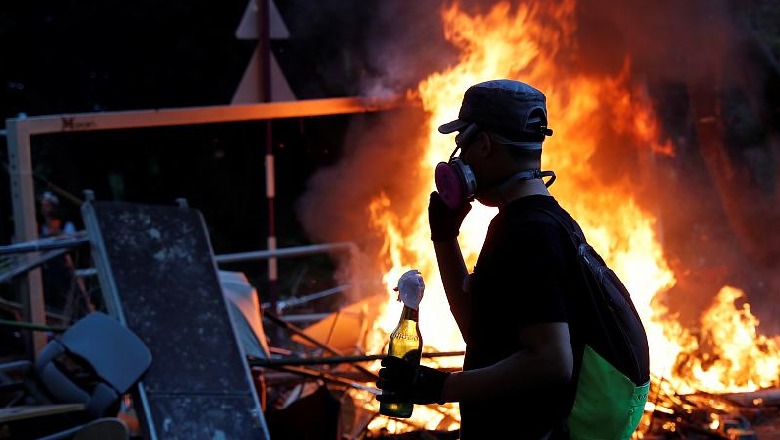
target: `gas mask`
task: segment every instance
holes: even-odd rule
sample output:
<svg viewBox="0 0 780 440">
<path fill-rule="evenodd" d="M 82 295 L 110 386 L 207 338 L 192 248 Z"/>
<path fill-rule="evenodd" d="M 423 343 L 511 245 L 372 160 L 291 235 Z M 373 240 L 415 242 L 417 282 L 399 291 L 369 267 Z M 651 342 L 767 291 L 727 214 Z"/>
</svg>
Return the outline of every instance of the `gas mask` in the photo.
<svg viewBox="0 0 780 440">
<path fill-rule="evenodd" d="M 457 151 L 477 133 L 478 129 L 477 124 L 472 124 L 457 135 L 455 140 L 456 146 L 447 162 L 439 162 L 436 167 L 434 176 L 436 188 L 445 204 L 452 209 L 458 209 L 466 203 L 472 202 L 475 198 L 478 188 L 475 175 L 471 167 L 456 156 Z M 544 185 L 549 188 L 556 178 L 555 173 L 551 171 L 542 171 L 538 169 L 528 169 L 512 175 L 500 183 L 490 188 L 480 189 L 483 194 L 499 195 L 506 191 L 514 182 L 525 180 L 540 179 L 544 177 L 551 177 Z"/>
<path fill-rule="evenodd" d="M 456 209 L 460 207 L 464 204 L 474 200 L 476 188 L 476 180 L 471 167 L 464 163 L 460 158 L 451 156 L 448 162 L 439 162 L 435 169 L 435 183 L 437 190 L 445 204 L 452 209 Z"/>
</svg>

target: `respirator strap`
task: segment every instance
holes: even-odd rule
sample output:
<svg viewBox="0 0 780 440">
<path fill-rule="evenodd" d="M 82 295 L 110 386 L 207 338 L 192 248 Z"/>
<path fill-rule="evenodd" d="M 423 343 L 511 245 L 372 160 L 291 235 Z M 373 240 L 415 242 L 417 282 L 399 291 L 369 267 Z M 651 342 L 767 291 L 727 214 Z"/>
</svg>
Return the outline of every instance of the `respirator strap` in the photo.
<svg viewBox="0 0 780 440">
<path fill-rule="evenodd" d="M 543 171 L 539 169 L 529 169 L 516 174 L 510 177 L 506 183 L 508 183 L 520 180 L 525 180 L 542 179 L 545 177 L 551 177 L 545 184 L 546 188 L 547 187 L 551 186 L 554 181 L 556 180 L 556 176 L 554 172 L 549 170 Z"/>
<path fill-rule="evenodd" d="M 538 178 L 542 179 L 544 177 L 550 177 L 550 179 L 549 180 L 545 182 L 545 186 L 549 188 L 554 182 L 556 180 L 556 176 L 554 172 L 555 171 L 547 170 L 548 171 L 533 170 L 538 172 L 539 176 Z"/>
</svg>

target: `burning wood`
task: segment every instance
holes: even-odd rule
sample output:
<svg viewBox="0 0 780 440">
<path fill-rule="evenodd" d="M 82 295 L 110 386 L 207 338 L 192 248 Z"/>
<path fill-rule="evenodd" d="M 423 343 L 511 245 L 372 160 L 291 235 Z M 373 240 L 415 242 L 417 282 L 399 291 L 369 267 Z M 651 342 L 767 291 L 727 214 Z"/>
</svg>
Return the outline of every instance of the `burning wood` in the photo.
<svg viewBox="0 0 780 440">
<path fill-rule="evenodd" d="M 637 432 L 637 438 L 658 440 L 689 439 L 771 440 L 780 438 L 780 429 L 776 426 L 780 418 L 780 388 L 741 393 L 714 394 L 703 392 L 680 394 L 669 390 L 670 385 L 656 378 L 651 389 L 650 397 L 643 419 Z M 291 373 L 283 382 L 279 376 L 269 381 L 269 387 L 279 387 L 285 391 L 276 393 L 276 400 L 294 401 L 306 397 L 301 394 L 307 379 L 324 379 L 329 394 L 341 403 L 342 407 L 339 417 L 341 434 L 348 432 L 352 435 L 338 438 L 389 439 L 458 439 L 457 423 L 459 419 L 452 417 L 452 405 L 429 405 L 427 415 L 436 414 L 440 416 L 439 429 L 428 427 L 421 416 L 410 419 L 385 419 L 378 415 L 377 410 L 371 403 L 372 399 L 369 388 L 343 376 L 344 372 L 334 371 L 327 373 L 303 367 L 281 366 L 281 362 L 269 362 L 270 367 Z M 329 363 L 328 357 L 320 359 L 308 359 L 313 363 Z M 335 363 L 353 360 L 348 358 L 331 360 Z M 359 356 L 354 360 L 365 360 Z"/>
<path fill-rule="evenodd" d="M 643 439 L 675 439 L 679 438 L 708 439 L 773 439 L 780 438 L 780 431 L 775 427 L 780 415 L 780 389 L 775 388 L 755 392 L 714 394 L 703 392 L 687 394 L 677 394 L 668 390 L 668 384 L 656 379 L 651 388 L 650 396 L 644 417 L 639 427 Z M 762 436 L 757 434 L 763 430 Z"/>
</svg>

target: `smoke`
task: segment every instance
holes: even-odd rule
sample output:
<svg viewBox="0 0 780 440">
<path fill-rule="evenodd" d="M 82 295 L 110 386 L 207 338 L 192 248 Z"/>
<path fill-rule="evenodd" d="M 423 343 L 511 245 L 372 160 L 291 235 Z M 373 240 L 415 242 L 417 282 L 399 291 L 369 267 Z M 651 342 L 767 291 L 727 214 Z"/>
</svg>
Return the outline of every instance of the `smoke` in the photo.
<svg viewBox="0 0 780 440">
<path fill-rule="evenodd" d="M 780 239 L 774 230 L 780 219 L 780 160 L 777 129 L 780 125 L 780 93 L 777 85 L 780 80 L 780 68 L 763 40 L 751 27 L 751 15 L 746 2 L 719 0 L 699 0 L 682 2 L 671 0 L 642 0 L 630 2 L 615 0 L 579 0 L 578 5 L 578 59 L 583 70 L 606 73 L 619 71 L 624 59 L 631 59 L 632 80 L 645 84 L 651 92 L 665 135 L 674 141 L 676 154 L 673 158 L 659 158 L 650 172 L 657 178 L 648 207 L 659 214 L 667 257 L 678 278 L 678 285 L 668 294 L 670 308 L 691 326 L 697 322 L 699 313 L 709 305 L 721 286 L 729 284 L 745 290 L 765 332 L 779 333 L 777 298 L 780 291 L 780 278 L 775 269 L 780 261 Z"/>
<path fill-rule="evenodd" d="M 416 171 L 420 148 L 418 143 L 422 136 L 424 117 L 420 109 L 406 108 L 379 114 L 365 114 L 354 117 L 345 140 L 342 159 L 335 165 L 321 169 L 308 180 L 305 194 L 299 199 L 296 207 L 301 222 L 312 240 L 318 242 L 334 242 L 347 241 L 354 242 L 360 251 L 358 255 L 346 256 L 354 261 L 342 261 L 341 267 L 358 272 L 340 274 L 342 281 L 358 281 L 357 292 L 367 295 L 384 291 L 381 281 L 383 271 L 387 269 L 377 257 L 384 243 L 384 234 L 370 224 L 369 206 L 380 193 L 388 196 L 392 212 L 409 212 L 411 197 L 423 183 Z"/>
<path fill-rule="evenodd" d="M 298 216 L 310 239 L 317 242 L 352 241 L 358 245 L 361 254 L 347 257 L 358 261 L 342 261 L 341 281 L 356 281 L 354 276 L 346 271 L 357 271 L 357 278 L 361 284 L 356 291 L 363 295 L 384 291 L 381 279 L 387 269 L 378 258 L 386 237 L 369 224 L 369 205 L 381 192 L 390 199 L 390 212 L 409 212 L 411 194 L 417 194 L 416 188 L 429 183 L 421 181 L 416 172 L 422 146 L 418 145 L 423 136 L 425 117 L 420 109 L 412 106 L 395 111 L 354 116 L 345 137 L 343 154 L 339 162 L 316 172 L 307 183 L 307 189 L 296 205 Z M 292 20 L 298 24 L 334 26 L 334 22 L 349 23 L 355 29 L 339 31 L 350 35 L 351 50 L 360 56 L 362 69 L 358 84 L 359 94 L 366 96 L 403 96 L 414 89 L 423 78 L 455 61 L 457 54 L 443 36 L 438 2 L 357 2 L 326 2 L 325 12 L 297 12 L 303 17 Z M 342 14 L 361 17 L 357 20 L 340 18 Z"/>
<path fill-rule="evenodd" d="M 422 79 L 456 61 L 457 53 L 445 39 L 440 16 L 440 9 L 443 3 L 434 1 L 422 2 L 377 2 L 376 12 L 367 41 L 366 55 L 369 72 L 363 83 L 364 91 L 369 94 L 376 89 L 388 89 L 396 91 L 402 91 L 415 88 Z"/>
<path fill-rule="evenodd" d="M 296 79 L 296 91 L 299 96 L 328 93 L 350 93 L 370 95 L 402 92 L 413 87 L 425 76 L 444 67 L 457 55 L 444 39 L 439 14 L 439 1 L 414 2 L 391 2 L 375 0 L 322 0 L 314 2 L 307 0 L 291 0 L 277 4 L 291 33 L 290 39 L 276 45 L 285 48 L 275 54 L 282 59 L 287 75 Z"/>
</svg>

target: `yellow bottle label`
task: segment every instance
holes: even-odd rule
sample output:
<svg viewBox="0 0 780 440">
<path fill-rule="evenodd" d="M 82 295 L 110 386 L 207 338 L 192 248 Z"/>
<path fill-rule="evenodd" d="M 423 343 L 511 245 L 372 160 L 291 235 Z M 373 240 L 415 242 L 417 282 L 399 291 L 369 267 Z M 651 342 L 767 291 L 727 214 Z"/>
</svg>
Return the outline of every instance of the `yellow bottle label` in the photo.
<svg viewBox="0 0 780 440">
<path fill-rule="evenodd" d="M 422 339 L 416 321 L 402 318 L 398 326 L 391 335 L 388 350 L 388 354 L 392 356 L 402 358 L 414 364 L 419 365 L 421 357 L 422 347 Z M 387 416 L 403 418 L 411 417 L 414 405 L 411 403 L 389 403 L 383 402 L 380 406 L 380 413 Z"/>
</svg>

